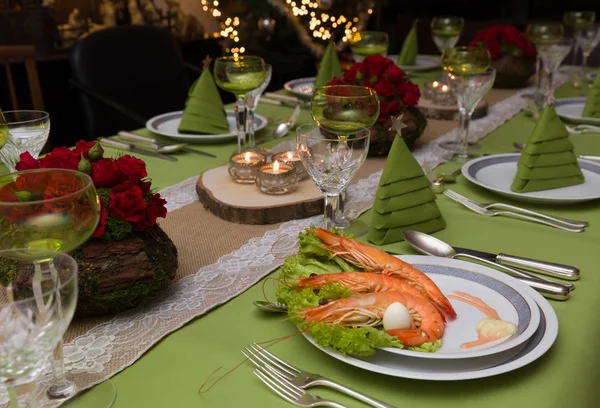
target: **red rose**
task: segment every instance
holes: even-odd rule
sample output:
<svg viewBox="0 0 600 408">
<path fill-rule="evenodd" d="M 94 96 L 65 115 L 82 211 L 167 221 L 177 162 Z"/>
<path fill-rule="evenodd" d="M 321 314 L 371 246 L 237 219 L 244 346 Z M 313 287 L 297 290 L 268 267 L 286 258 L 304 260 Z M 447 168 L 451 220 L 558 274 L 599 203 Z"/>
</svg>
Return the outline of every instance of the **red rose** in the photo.
<svg viewBox="0 0 600 408">
<path fill-rule="evenodd" d="M 96 229 L 92 235 L 93 238 L 100 238 L 104 234 L 105 230 L 108 213 L 101 199 L 100 201 L 100 212 L 101 210 L 100 219 L 98 225 Z"/>
<path fill-rule="evenodd" d="M 382 100 L 380 100 L 379 106 L 380 110 L 379 119 L 378 117 L 378 122 L 384 122 L 389 112 L 389 104 L 386 102 Z"/>
<path fill-rule="evenodd" d="M 512 26 L 507 26 L 502 33 L 502 41 L 506 44 L 514 45 L 516 42 L 519 35 L 519 32 L 517 28 Z"/>
<path fill-rule="evenodd" d="M 20 161 L 15 165 L 15 169 L 18 171 L 30 170 L 35 169 L 39 169 L 41 165 L 40 160 L 33 158 L 29 152 L 25 152 L 20 154 Z"/>
<path fill-rule="evenodd" d="M 146 196 L 150 191 L 151 186 L 151 182 L 149 181 L 140 181 L 139 184 L 140 189 L 141 189 L 144 196 Z"/>
<path fill-rule="evenodd" d="M 532 45 L 528 43 L 525 45 L 525 49 L 524 52 L 527 57 L 531 57 L 535 55 L 536 53 L 535 47 Z"/>
<path fill-rule="evenodd" d="M 140 221 L 133 224 L 133 228 L 136 230 L 142 230 L 156 225 L 156 221 L 158 217 L 164 218 L 166 216 L 167 212 L 165 205 L 167 200 L 162 199 L 159 194 L 154 194 L 147 199 L 146 204 L 146 210 L 143 215 L 140 219 Z"/>
<path fill-rule="evenodd" d="M 110 202 L 109 207 L 111 215 L 129 222 L 135 223 L 140 221 L 143 216 L 144 211 L 146 207 L 143 198 L 143 193 L 139 186 L 129 180 L 117 186 L 112 188 L 110 192 Z"/>
<path fill-rule="evenodd" d="M 406 91 L 402 97 L 402 102 L 408 107 L 413 107 L 417 105 L 419 101 L 420 97 L 420 91 L 417 85 L 410 83 L 406 83 Z"/>
<path fill-rule="evenodd" d="M 135 157 L 128 155 L 124 155 L 117 159 L 116 163 L 120 171 L 132 181 L 136 182 L 146 177 L 147 177 L 146 167 L 145 162 Z"/>
<path fill-rule="evenodd" d="M 387 79 L 384 76 L 378 83 L 374 84 L 373 88 L 377 93 L 379 95 L 387 97 L 390 97 L 394 95 L 395 91 L 393 84 Z"/>
<path fill-rule="evenodd" d="M 406 73 L 400 68 L 396 65 L 394 64 L 390 64 L 385 70 L 383 73 L 383 76 L 387 77 L 390 81 L 395 82 L 397 82 L 401 80 L 406 77 Z"/>
<path fill-rule="evenodd" d="M 83 195 L 83 190 L 85 187 L 84 181 L 77 177 L 76 173 L 61 172 L 59 173 L 51 174 L 45 185 L 45 190 L 43 196 L 43 200 L 53 200 L 50 202 L 46 203 L 46 207 L 56 212 L 61 211 L 66 208 L 70 207 L 71 203 L 80 199 Z"/>
<path fill-rule="evenodd" d="M 81 140 L 77 142 L 76 143 L 74 151 L 79 154 L 83 154 L 86 159 L 88 158 L 88 154 L 89 150 L 97 143 L 95 141 L 89 142 L 82 140 Z"/>
<path fill-rule="evenodd" d="M 359 70 L 359 65 L 361 64 L 353 64 L 350 68 L 350 69 L 344 72 L 343 76 L 343 80 L 346 82 L 354 84 L 359 84 L 362 79 L 363 79 L 363 75 Z"/>
<path fill-rule="evenodd" d="M 345 84 L 344 81 L 335 77 L 334 77 L 331 81 L 326 84 L 329 85 L 343 85 Z"/>
<path fill-rule="evenodd" d="M 97 189 L 98 188 L 110 188 L 120 184 L 125 177 L 113 159 L 101 159 L 92 163 L 91 177 Z"/>
<path fill-rule="evenodd" d="M 496 42 L 489 42 L 485 45 L 488 50 L 492 59 L 496 59 L 501 57 L 502 53 L 499 44 Z"/>
<path fill-rule="evenodd" d="M 9 202 L 19 202 L 19 200 L 15 194 L 14 195 L 14 191 L 18 191 L 18 189 L 15 182 L 11 182 L 11 183 L 5 185 L 0 188 L 0 202 L 4 203 Z"/>
<path fill-rule="evenodd" d="M 57 168 L 64 169 L 77 170 L 78 165 L 80 160 L 80 153 L 72 151 L 68 148 L 64 147 L 60 147 L 53 150 L 53 151 L 41 159 L 41 168 Z"/>
<path fill-rule="evenodd" d="M 42 197 L 45 193 L 47 187 L 52 173 L 40 172 L 34 172 L 25 172 L 19 175 L 17 179 L 15 184 L 18 191 L 24 191 L 30 193 L 34 199 Z"/>
<path fill-rule="evenodd" d="M 393 100 L 388 103 L 388 112 L 391 116 L 392 115 L 399 113 L 400 109 L 401 109 L 401 105 L 398 101 L 394 100 Z"/>
</svg>

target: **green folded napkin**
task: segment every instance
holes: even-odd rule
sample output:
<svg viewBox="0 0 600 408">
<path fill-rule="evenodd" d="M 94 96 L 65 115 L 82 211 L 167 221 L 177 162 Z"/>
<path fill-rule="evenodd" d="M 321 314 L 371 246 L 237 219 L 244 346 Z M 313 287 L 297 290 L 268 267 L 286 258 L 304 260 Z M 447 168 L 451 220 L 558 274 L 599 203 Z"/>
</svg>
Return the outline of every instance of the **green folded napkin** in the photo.
<svg viewBox="0 0 600 408">
<path fill-rule="evenodd" d="M 319 87 L 324 86 L 336 77 L 341 78 L 342 72 L 338 56 L 333 42 L 330 42 L 320 63 L 320 64 L 315 82 L 315 89 Z"/>
<path fill-rule="evenodd" d="M 416 28 L 418 20 L 415 20 L 410 31 L 409 32 L 403 43 L 401 51 L 397 59 L 397 65 L 412 66 L 416 65 L 416 61 L 418 52 L 418 47 L 417 32 Z"/>
<path fill-rule="evenodd" d="M 391 198 L 376 200 L 373 206 L 374 210 L 382 214 L 409 208 L 435 200 L 435 195 L 429 185 L 426 187 L 412 192 L 412 194 L 399 195 Z"/>
<path fill-rule="evenodd" d="M 573 146 L 569 139 L 569 134 L 552 105 L 548 105 L 542 112 L 539 119 L 517 164 L 517 171 L 511 187 L 514 192 L 529 192 L 563 187 L 584 183 L 584 178 L 573 150 Z"/>
<path fill-rule="evenodd" d="M 598 73 L 590 91 L 589 91 L 586 103 L 584 108 L 583 115 L 585 117 L 600 118 L 600 71 Z"/>
<path fill-rule="evenodd" d="M 406 230 L 413 230 L 422 232 L 428 234 L 444 229 L 446 225 L 445 221 L 442 217 L 437 218 L 414 224 L 398 228 L 384 229 L 379 229 L 371 228 L 367 236 L 369 241 L 377 245 L 384 245 L 392 243 L 399 242 L 404 240 L 403 233 Z"/>
<path fill-rule="evenodd" d="M 187 133 L 222 134 L 229 133 L 229 126 L 226 113 L 216 85 L 208 67 L 209 62 L 207 62 L 201 76 L 191 85 L 188 95 L 180 124 L 178 128 L 178 132 Z"/>
<path fill-rule="evenodd" d="M 373 208 L 370 232 L 368 236 L 369 241 L 378 244 L 390 243 L 403 240 L 401 231 L 409 229 L 430 233 L 445 227 L 440 211 L 435 201 L 436 197 L 431 189 L 430 184 L 421 167 L 407 147 L 402 137 L 396 136 L 391 147 L 379 184 Z M 441 220 L 436 222 L 431 220 Z M 388 230 L 393 232 L 388 234 Z"/>
</svg>

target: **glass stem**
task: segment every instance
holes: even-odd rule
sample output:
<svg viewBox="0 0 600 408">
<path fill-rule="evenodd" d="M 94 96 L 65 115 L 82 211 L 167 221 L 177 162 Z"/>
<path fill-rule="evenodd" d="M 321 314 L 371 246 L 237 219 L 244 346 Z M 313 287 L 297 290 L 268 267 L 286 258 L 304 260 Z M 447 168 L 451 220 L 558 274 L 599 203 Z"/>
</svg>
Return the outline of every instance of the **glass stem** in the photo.
<svg viewBox="0 0 600 408">
<path fill-rule="evenodd" d="M 254 123 L 255 115 L 255 107 L 246 106 L 246 127 L 245 132 L 248 137 L 247 142 L 247 147 L 252 150 L 255 146 L 255 129 Z"/>
<path fill-rule="evenodd" d="M 575 66 L 577 65 L 577 56 L 579 48 L 578 44 L 575 37 L 573 37 L 573 41 L 574 43 L 572 61 L 572 65 Z"/>
<path fill-rule="evenodd" d="M 553 77 L 554 73 L 549 71 L 548 73 L 547 71 L 547 98 L 548 104 L 552 104 L 553 102 Z"/>
<path fill-rule="evenodd" d="M 542 92 L 542 72 L 541 68 L 542 64 L 541 58 L 539 56 L 539 52 L 538 55 L 536 62 L 536 84 L 538 91 Z"/>
<path fill-rule="evenodd" d="M 64 369 L 63 341 L 62 337 L 54 350 L 53 355 L 50 360 L 53 374 L 53 380 L 52 385 L 56 387 L 63 387 L 66 383 L 66 379 Z"/>
<path fill-rule="evenodd" d="M 245 144 L 245 132 L 246 116 L 245 101 L 243 96 L 238 96 L 234 109 L 236 120 L 237 131 L 238 153 L 243 151 Z"/>
<path fill-rule="evenodd" d="M 459 129 L 458 127 L 460 145 L 459 150 L 458 157 L 463 159 L 468 158 L 468 137 L 469 127 L 471 115 L 465 111 L 461 111 L 459 119 Z"/>
<path fill-rule="evenodd" d="M 343 216 L 345 210 L 346 190 L 345 188 L 341 193 L 337 196 L 336 217 L 341 216 Z"/>
<path fill-rule="evenodd" d="M 337 205 L 338 197 L 337 195 L 325 195 L 325 210 L 324 214 L 325 222 L 325 229 L 331 230 L 334 224 L 335 218 L 335 214 Z"/>
<path fill-rule="evenodd" d="M 10 385 L 6 384 L 4 384 L 5 387 L 9 397 L 10 407 L 13 408 L 19 408 L 19 405 L 17 395 L 14 387 Z"/>
</svg>

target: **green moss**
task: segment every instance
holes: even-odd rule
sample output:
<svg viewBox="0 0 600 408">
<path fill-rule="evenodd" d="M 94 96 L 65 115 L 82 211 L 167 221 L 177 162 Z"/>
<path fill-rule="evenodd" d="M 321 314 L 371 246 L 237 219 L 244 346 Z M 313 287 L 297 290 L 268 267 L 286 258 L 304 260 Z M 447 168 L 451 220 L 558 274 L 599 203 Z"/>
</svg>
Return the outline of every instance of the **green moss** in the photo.
<svg viewBox="0 0 600 408">
<path fill-rule="evenodd" d="M 0 258 L 0 284 L 5 287 L 9 285 L 14 279 L 16 275 L 17 271 L 17 262 L 6 258 Z"/>
<path fill-rule="evenodd" d="M 106 223 L 104 235 L 103 233 L 102 237 L 102 241 L 107 242 L 117 241 L 122 240 L 133 235 L 133 230 L 132 225 L 128 222 L 124 220 L 110 216 L 109 216 Z"/>
</svg>

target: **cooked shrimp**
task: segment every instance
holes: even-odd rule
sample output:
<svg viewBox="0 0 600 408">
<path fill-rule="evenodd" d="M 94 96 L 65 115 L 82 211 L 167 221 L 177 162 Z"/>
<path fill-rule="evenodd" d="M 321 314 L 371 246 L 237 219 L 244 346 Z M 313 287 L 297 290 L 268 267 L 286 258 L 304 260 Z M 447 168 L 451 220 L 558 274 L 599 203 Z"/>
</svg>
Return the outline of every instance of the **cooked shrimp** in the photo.
<svg viewBox="0 0 600 408">
<path fill-rule="evenodd" d="M 321 228 L 310 230 L 315 236 L 325 244 L 328 250 L 332 252 L 334 256 L 339 256 L 351 263 L 370 272 L 377 272 L 386 275 L 405 280 L 416 288 L 425 296 L 438 306 L 444 312 L 451 317 L 456 317 L 456 313 L 450 302 L 433 281 L 425 274 L 411 265 L 383 251 L 373 247 L 336 234 Z"/>
<path fill-rule="evenodd" d="M 399 302 L 407 308 L 411 317 L 411 329 L 395 329 L 385 331 L 396 338 L 406 346 L 417 346 L 440 339 L 444 332 L 445 326 L 443 319 L 435 306 L 427 299 L 400 292 L 379 292 L 369 294 L 362 294 L 347 298 L 332 301 L 326 305 L 303 309 L 301 316 L 308 322 L 323 322 L 331 324 L 338 324 L 344 326 L 376 326 L 381 325 L 385 311 L 392 303 Z"/>
</svg>

